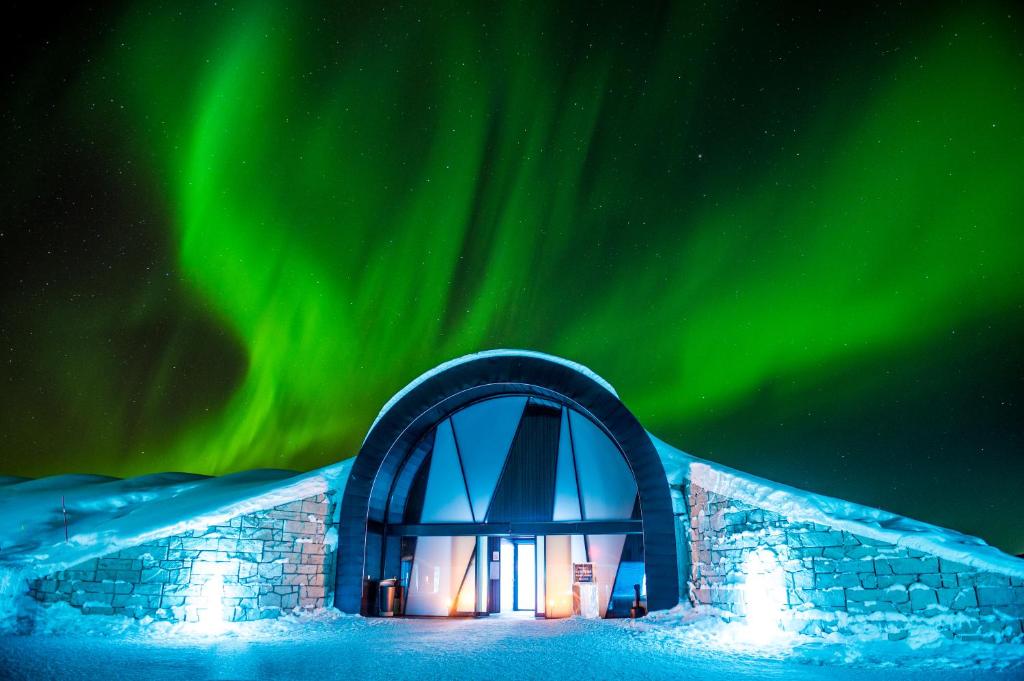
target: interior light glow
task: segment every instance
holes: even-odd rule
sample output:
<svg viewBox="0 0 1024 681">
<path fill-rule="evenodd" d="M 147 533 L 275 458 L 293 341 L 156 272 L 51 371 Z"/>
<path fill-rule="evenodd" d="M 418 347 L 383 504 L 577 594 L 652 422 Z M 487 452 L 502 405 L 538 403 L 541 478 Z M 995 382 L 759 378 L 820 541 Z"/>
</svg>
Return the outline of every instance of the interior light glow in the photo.
<svg viewBox="0 0 1024 681">
<path fill-rule="evenodd" d="M 213 575 L 202 585 L 201 598 L 201 604 L 197 610 L 199 620 L 196 626 L 207 633 L 215 633 L 223 630 L 226 625 L 222 598 L 224 590 L 223 576 L 219 575 Z"/>
<path fill-rule="evenodd" d="M 742 588 L 743 608 L 747 638 L 753 643 L 766 643 L 778 637 L 782 632 L 781 628 L 782 618 L 787 606 L 787 597 L 785 573 L 776 555 L 770 550 L 761 548 L 750 553 L 743 561 L 743 573 L 746 577 Z"/>
</svg>

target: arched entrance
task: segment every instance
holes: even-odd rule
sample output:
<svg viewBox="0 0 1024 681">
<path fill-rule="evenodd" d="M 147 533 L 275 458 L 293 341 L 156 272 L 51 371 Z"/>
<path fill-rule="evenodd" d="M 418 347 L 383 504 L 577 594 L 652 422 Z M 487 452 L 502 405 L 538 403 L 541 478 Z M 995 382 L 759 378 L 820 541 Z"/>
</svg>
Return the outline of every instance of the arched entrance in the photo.
<svg viewBox="0 0 1024 681">
<path fill-rule="evenodd" d="M 452 361 L 417 379 L 388 403 L 371 429 L 355 461 L 342 498 L 335 605 L 345 612 L 362 612 L 365 579 L 400 578 L 408 593 L 405 615 L 443 615 L 519 611 L 553 618 L 570 614 L 573 564 L 592 566 L 602 617 L 626 615 L 638 583 L 651 610 L 675 606 L 679 592 L 671 499 L 663 467 L 648 435 L 607 384 L 582 367 L 551 356 L 522 351 L 491 351 Z"/>
</svg>

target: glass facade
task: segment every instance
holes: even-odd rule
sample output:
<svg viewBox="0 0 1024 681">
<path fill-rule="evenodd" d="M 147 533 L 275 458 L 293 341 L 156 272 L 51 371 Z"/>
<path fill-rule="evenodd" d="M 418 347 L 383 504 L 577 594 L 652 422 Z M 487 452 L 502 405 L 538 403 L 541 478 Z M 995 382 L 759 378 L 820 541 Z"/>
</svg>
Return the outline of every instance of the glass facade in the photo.
<svg viewBox="0 0 1024 681">
<path fill-rule="evenodd" d="M 582 520 L 582 513 L 578 488 L 578 479 L 574 452 L 572 446 L 572 438 L 569 427 L 569 410 L 563 408 L 561 415 L 559 443 L 556 476 L 555 495 L 553 511 L 553 520 L 560 521 L 569 521 Z"/>
<path fill-rule="evenodd" d="M 437 426 L 433 449 L 430 458 L 429 474 L 427 478 L 421 514 L 421 522 L 441 523 L 446 522 L 473 522 L 472 510 L 467 496 L 458 453 L 450 420 L 446 420 Z"/>
<path fill-rule="evenodd" d="M 433 536 L 416 538 L 415 551 L 407 584 L 403 585 L 406 595 L 405 614 L 427 616 L 446 616 L 454 613 L 465 580 L 472 577 L 469 565 L 475 545 L 475 539 L 471 536 Z M 473 592 L 471 588 L 468 593 L 471 599 Z"/>
<path fill-rule="evenodd" d="M 546 616 L 552 618 L 566 617 L 573 614 L 573 563 L 588 563 L 585 539 L 582 535 L 553 535 L 546 538 Z"/>
<path fill-rule="evenodd" d="M 505 460 L 527 401 L 526 397 L 507 397 L 487 400 L 454 414 L 450 420 L 458 434 L 458 445 L 464 469 L 466 485 L 474 516 L 480 521 L 484 518 L 503 468 Z"/>
<path fill-rule="evenodd" d="M 637 495 L 636 483 L 624 457 L 616 446 L 596 424 L 573 410 L 569 410 L 569 430 L 572 440 L 584 519 L 591 520 L 604 520 L 630 518 Z"/>
<path fill-rule="evenodd" d="M 574 564 L 591 564 L 600 617 L 627 616 L 638 583 L 643 596 L 644 574 L 643 541 L 638 529 L 640 516 L 636 482 L 622 452 L 604 430 L 581 412 L 551 401 L 521 396 L 504 396 L 476 402 L 444 419 L 413 449 L 406 464 L 407 490 L 399 501 L 389 501 L 389 521 L 408 533 L 403 540 L 385 543 L 385 565 L 399 566 L 405 594 L 404 615 L 445 616 L 479 613 L 531 613 L 553 619 L 573 614 Z M 478 547 L 486 547 L 485 564 L 477 568 Z"/>
</svg>

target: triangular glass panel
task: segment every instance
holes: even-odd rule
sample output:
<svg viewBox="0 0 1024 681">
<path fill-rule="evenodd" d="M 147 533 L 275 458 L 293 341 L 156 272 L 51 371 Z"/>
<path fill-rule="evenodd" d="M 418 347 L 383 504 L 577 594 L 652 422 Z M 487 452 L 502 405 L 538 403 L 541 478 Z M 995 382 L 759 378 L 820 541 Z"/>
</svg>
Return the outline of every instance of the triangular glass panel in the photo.
<svg viewBox="0 0 1024 681">
<path fill-rule="evenodd" d="M 642 536 L 638 534 L 628 535 L 625 540 L 619 565 L 606 615 L 610 617 L 627 617 L 635 600 L 637 588 L 639 588 L 641 601 L 645 600 L 645 569 Z"/>
<path fill-rule="evenodd" d="M 475 517 L 479 522 L 483 519 L 502 471 L 526 403 L 527 397 L 501 397 L 480 402 L 454 414 L 452 419 Z"/>
<path fill-rule="evenodd" d="M 453 522 L 473 522 L 472 515 L 456 447 L 450 420 L 447 419 L 438 425 L 434 445 L 421 518 L 422 523 Z"/>
<path fill-rule="evenodd" d="M 459 613 L 474 613 L 476 604 L 475 598 L 476 594 L 476 572 L 475 567 L 476 563 L 475 548 L 474 548 L 469 563 L 465 570 L 461 585 L 454 610 Z"/>
<path fill-rule="evenodd" d="M 601 617 L 606 616 L 625 541 L 627 535 L 588 535 L 587 544 L 589 548 L 590 560 L 594 566 L 594 577 L 598 587 L 599 612 Z"/>
<path fill-rule="evenodd" d="M 553 521 L 577 521 L 582 519 L 580 508 L 575 466 L 568 423 L 568 410 L 563 408 L 561 416 L 561 424 L 560 428 L 553 517 Z"/>
<path fill-rule="evenodd" d="M 600 428 L 577 412 L 570 410 L 570 421 L 584 520 L 619 520 L 630 519 L 637 493 L 637 488 L 632 472 L 618 448 Z"/>
<path fill-rule="evenodd" d="M 553 508 L 560 420 L 560 412 L 542 405 L 529 404 L 526 408 L 509 453 L 508 458 L 487 510 L 486 521 L 491 522 L 512 522 L 551 521 Z"/>
</svg>

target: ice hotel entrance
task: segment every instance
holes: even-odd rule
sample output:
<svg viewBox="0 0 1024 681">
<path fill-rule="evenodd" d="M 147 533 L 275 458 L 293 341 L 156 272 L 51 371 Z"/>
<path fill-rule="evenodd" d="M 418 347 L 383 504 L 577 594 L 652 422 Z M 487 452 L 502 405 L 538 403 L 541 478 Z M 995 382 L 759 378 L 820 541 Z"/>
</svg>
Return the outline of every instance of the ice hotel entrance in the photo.
<svg viewBox="0 0 1024 681">
<path fill-rule="evenodd" d="M 412 616 L 467 616 L 504 615 L 564 617 L 581 610 L 602 617 L 628 616 L 637 594 L 649 609 L 669 608 L 679 600 L 675 538 L 667 481 L 659 459 L 647 435 L 605 382 L 577 365 L 537 353 L 496 351 L 456 360 L 419 378 L 388 402 L 371 429 L 356 460 L 342 499 L 336 605 L 347 612 Z M 376 584 L 392 579 L 400 596 L 394 604 L 378 604 Z"/>
</svg>

